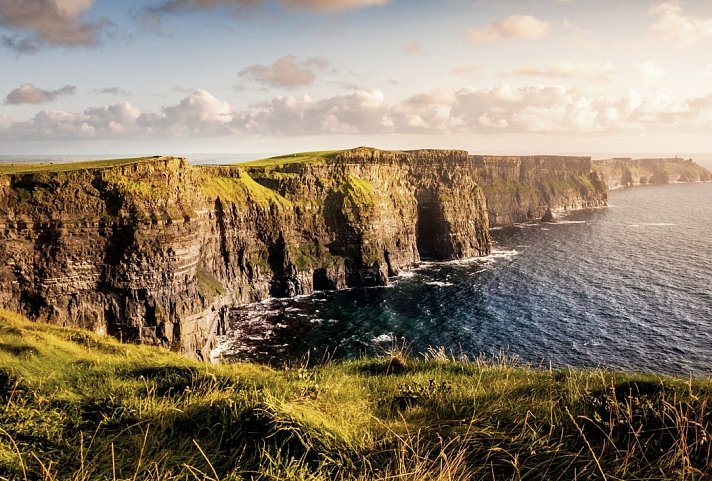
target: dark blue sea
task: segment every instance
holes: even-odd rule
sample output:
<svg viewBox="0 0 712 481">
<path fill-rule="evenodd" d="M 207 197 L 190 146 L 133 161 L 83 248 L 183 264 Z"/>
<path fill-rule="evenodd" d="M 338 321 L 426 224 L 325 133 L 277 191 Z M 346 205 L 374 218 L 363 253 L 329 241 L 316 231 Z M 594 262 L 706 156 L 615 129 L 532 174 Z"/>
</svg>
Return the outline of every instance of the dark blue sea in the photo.
<svg viewBox="0 0 712 481">
<path fill-rule="evenodd" d="M 390 287 L 324 292 L 296 299 L 267 301 L 233 309 L 230 331 L 214 354 L 221 354 L 225 360 L 250 360 L 278 364 L 297 361 L 348 358 L 403 345 L 414 354 L 441 347 L 455 356 L 494 356 L 504 353 L 531 364 L 582 367 L 605 367 L 683 375 L 712 375 L 712 183 L 639 187 L 610 193 L 608 208 L 572 212 L 553 224 L 531 223 L 493 230 L 494 254 L 486 258 L 444 263 L 426 263 L 392 280 Z"/>
</svg>

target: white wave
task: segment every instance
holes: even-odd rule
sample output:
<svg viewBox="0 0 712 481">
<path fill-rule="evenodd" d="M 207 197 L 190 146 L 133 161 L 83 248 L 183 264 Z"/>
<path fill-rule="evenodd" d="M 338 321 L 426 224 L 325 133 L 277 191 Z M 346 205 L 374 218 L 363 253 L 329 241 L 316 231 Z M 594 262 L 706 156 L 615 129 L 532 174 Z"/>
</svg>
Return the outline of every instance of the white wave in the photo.
<svg viewBox="0 0 712 481">
<path fill-rule="evenodd" d="M 431 285 L 441 287 L 449 287 L 454 285 L 454 284 L 450 282 L 436 281 L 429 281 L 431 282 L 426 282 L 427 285 Z"/>
<path fill-rule="evenodd" d="M 415 276 L 417 274 L 412 270 L 405 271 L 404 269 L 404 271 L 400 271 L 396 277 L 401 278 L 411 278 Z"/>
<path fill-rule="evenodd" d="M 216 339 L 217 342 L 215 347 L 210 351 L 209 358 L 211 363 L 215 364 L 219 363 L 223 356 L 230 351 L 231 344 L 228 336 L 217 336 Z"/>
<path fill-rule="evenodd" d="M 584 221 L 580 221 L 566 220 L 558 220 L 555 224 L 567 225 L 570 224 L 585 224 L 588 222 Z"/>
<path fill-rule="evenodd" d="M 483 258 L 483 259 L 492 258 L 506 258 L 513 257 L 520 254 L 519 253 L 518 251 L 514 249 L 510 250 L 493 250 L 490 255 Z"/>
<path fill-rule="evenodd" d="M 548 228 L 543 227 L 539 230 L 544 231 L 550 231 L 550 229 Z"/>
<path fill-rule="evenodd" d="M 659 227 L 666 226 L 676 226 L 676 224 L 672 223 L 644 223 L 643 226 Z"/>
<path fill-rule="evenodd" d="M 388 333 L 386 334 L 382 334 L 376 337 L 371 340 L 372 343 L 388 343 L 393 341 L 394 337 L 393 333 Z"/>
</svg>

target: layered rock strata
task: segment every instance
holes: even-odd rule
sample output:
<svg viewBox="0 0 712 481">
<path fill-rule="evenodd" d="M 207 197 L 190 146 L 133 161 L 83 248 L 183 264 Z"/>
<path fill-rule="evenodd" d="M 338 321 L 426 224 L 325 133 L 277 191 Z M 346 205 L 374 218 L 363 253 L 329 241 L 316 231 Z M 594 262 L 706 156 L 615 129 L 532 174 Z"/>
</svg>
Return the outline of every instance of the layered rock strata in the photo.
<svg viewBox="0 0 712 481">
<path fill-rule="evenodd" d="M 465 151 L 426 150 L 403 152 L 363 149 L 282 157 L 238 166 L 190 166 L 184 159 L 167 157 L 73 165 L 16 166 L 0 169 L 0 305 L 43 321 L 92 329 L 124 339 L 166 346 L 191 355 L 203 356 L 212 346 L 213 335 L 221 330 L 229 306 L 270 297 L 309 294 L 312 290 L 384 285 L 391 276 L 425 258 L 443 260 L 487 255 L 491 248 L 489 233 L 490 220 L 497 225 L 542 217 L 544 211 L 605 205 L 607 188 L 591 171 L 589 158 L 469 156 Z"/>
</svg>

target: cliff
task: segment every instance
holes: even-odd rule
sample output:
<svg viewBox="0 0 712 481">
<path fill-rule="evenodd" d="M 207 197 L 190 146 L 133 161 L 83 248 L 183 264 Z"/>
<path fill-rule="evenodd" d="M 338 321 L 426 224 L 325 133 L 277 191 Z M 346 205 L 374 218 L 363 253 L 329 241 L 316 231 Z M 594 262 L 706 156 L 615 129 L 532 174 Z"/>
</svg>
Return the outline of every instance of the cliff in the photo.
<svg viewBox="0 0 712 481">
<path fill-rule="evenodd" d="M 347 151 L 307 153 L 232 166 L 190 166 L 184 159 L 165 157 L 73 164 L 0 167 L 0 305 L 39 320 L 111 334 L 121 339 L 165 346 L 200 356 L 211 348 L 212 336 L 221 329 L 227 306 L 273 297 L 307 294 L 314 290 L 384 285 L 391 276 L 425 258 L 444 260 L 486 255 L 490 252 L 489 217 L 498 224 L 540 217 L 547 208 L 564 209 L 606 204 L 606 188 L 591 172 L 588 158 L 524 157 L 501 158 L 472 156 L 463 151 L 385 151 L 361 148 Z"/>
<path fill-rule="evenodd" d="M 569 210 L 605 206 L 607 202 L 607 187 L 593 170 L 590 157 L 538 156 L 512 156 L 502 157 L 477 155 L 471 157 L 475 168 L 477 181 L 484 191 L 487 201 L 490 225 L 498 226 L 541 219 L 550 208 L 555 212 Z"/>
<path fill-rule="evenodd" d="M 677 158 L 653 158 L 645 159 L 617 158 L 593 161 L 594 169 L 611 189 L 616 189 L 639 185 L 712 181 L 712 174 L 703 167 L 697 164 L 690 159 L 686 159 Z"/>
</svg>

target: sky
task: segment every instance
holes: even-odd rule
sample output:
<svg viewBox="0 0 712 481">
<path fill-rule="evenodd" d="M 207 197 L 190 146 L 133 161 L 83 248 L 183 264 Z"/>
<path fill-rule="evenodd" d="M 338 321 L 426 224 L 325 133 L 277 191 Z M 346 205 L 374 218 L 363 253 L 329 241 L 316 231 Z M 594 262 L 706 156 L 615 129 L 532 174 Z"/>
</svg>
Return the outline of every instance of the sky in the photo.
<svg viewBox="0 0 712 481">
<path fill-rule="evenodd" d="M 707 0 L 667 1 L 653 0 L 237 0 L 0 0 L 0 155 L 209 154 L 268 154 L 353 147 L 363 145 L 392 149 L 453 148 L 491 154 L 671 155 L 712 152 L 712 3 Z"/>
</svg>

